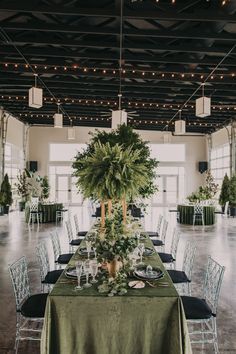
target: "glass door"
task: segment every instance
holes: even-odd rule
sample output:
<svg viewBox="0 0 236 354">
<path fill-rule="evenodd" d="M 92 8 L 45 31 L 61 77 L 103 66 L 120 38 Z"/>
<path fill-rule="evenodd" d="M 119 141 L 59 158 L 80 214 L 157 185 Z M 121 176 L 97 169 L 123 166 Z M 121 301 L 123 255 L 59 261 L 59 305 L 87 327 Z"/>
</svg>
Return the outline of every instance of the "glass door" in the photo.
<svg viewBox="0 0 236 354">
<path fill-rule="evenodd" d="M 157 181 L 158 188 L 158 192 L 153 195 L 151 203 L 152 205 L 161 206 L 165 206 L 176 205 L 178 202 L 178 196 L 179 192 L 178 189 L 179 183 L 178 179 L 179 179 L 178 175 L 161 175 L 163 176 L 158 176 Z"/>
<path fill-rule="evenodd" d="M 56 199 L 58 202 L 65 203 L 67 204 L 71 202 L 71 183 L 70 178 L 72 178 L 68 175 L 58 175 L 60 174 L 56 175 Z"/>
<path fill-rule="evenodd" d="M 78 192 L 78 190 L 76 186 L 76 178 L 70 175 L 66 174 L 57 174 L 56 177 L 56 191 L 55 196 L 57 201 L 68 204 L 73 205 L 81 205 L 83 201 L 82 195 Z"/>
</svg>

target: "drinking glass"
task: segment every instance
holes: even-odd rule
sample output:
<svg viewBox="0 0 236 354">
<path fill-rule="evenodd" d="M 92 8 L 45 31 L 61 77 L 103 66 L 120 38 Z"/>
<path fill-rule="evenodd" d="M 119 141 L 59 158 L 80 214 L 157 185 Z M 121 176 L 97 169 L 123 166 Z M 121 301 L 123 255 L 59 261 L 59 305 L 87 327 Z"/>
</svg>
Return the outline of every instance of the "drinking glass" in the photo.
<svg viewBox="0 0 236 354">
<path fill-rule="evenodd" d="M 95 278 L 98 272 L 98 264 L 97 260 L 93 259 L 95 260 L 90 261 L 91 272 L 92 278 L 91 283 L 94 284 L 98 282 Z"/>
<path fill-rule="evenodd" d="M 138 246 L 140 242 L 140 234 L 141 236 L 140 231 L 136 231 L 137 242 Z"/>
<path fill-rule="evenodd" d="M 75 290 L 82 290 L 83 288 L 80 283 L 81 279 L 81 277 L 83 270 L 83 261 L 79 260 L 80 261 L 77 261 L 75 265 L 76 265 L 76 272 L 78 284 L 77 285 L 75 288 Z"/>
<path fill-rule="evenodd" d="M 84 288 L 88 288 L 92 286 L 93 285 L 88 282 L 89 276 L 91 272 L 90 262 L 89 259 L 85 261 L 84 264 L 84 271 L 86 278 L 86 283 L 84 284 Z"/>
<path fill-rule="evenodd" d="M 139 248 L 140 258 L 140 264 L 143 264 L 142 259 L 145 248 L 145 247 L 144 243 L 139 243 L 138 250 Z"/>
<path fill-rule="evenodd" d="M 86 241 L 86 246 L 88 258 L 89 261 L 89 258 L 91 250 L 91 241 Z"/>
</svg>

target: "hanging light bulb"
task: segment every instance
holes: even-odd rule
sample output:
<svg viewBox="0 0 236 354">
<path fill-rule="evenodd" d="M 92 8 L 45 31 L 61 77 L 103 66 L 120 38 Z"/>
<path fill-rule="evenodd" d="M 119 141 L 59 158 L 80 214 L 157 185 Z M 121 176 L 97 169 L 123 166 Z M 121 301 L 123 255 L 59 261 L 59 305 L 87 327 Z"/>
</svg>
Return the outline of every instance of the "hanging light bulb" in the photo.
<svg viewBox="0 0 236 354">
<path fill-rule="evenodd" d="M 207 97 L 204 96 L 204 89 L 205 83 L 202 83 L 202 97 L 196 99 L 196 107 L 195 114 L 198 118 L 199 117 L 203 118 L 208 116 L 211 115 L 211 98 Z"/>
<path fill-rule="evenodd" d="M 75 128 L 72 124 L 72 118 L 70 121 L 70 127 L 68 127 L 67 134 L 67 139 L 70 140 L 75 140 L 76 136 L 76 133 Z"/>
<path fill-rule="evenodd" d="M 36 74 L 34 74 L 35 78 L 35 86 L 30 88 L 29 91 L 29 101 L 28 103 L 29 107 L 36 108 L 41 108 L 43 104 L 43 91 L 41 88 L 37 88 L 37 79 L 38 75 Z"/>
<path fill-rule="evenodd" d="M 60 103 L 57 103 L 58 107 L 58 112 L 53 115 L 54 121 L 54 128 L 63 128 L 63 114 L 61 113 L 59 113 L 59 109 Z"/>
<path fill-rule="evenodd" d="M 181 118 L 181 114 L 182 110 L 180 108 L 179 113 L 179 119 L 175 121 L 175 135 L 181 135 L 186 133 L 186 124 L 185 120 L 182 120 Z"/>
</svg>

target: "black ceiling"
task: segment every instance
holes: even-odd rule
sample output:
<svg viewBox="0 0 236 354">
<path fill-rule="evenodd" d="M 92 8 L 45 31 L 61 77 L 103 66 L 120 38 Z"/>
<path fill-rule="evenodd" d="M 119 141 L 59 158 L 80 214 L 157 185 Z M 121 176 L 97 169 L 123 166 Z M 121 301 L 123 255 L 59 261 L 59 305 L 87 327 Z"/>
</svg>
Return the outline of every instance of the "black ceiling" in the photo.
<svg viewBox="0 0 236 354">
<path fill-rule="evenodd" d="M 110 126 L 110 119 L 101 112 L 107 112 L 111 109 L 117 109 L 119 86 L 120 26 L 120 8 L 121 0 L 51 0 L 37 1 L 29 0 L 13 1 L 0 1 L 0 105 L 23 121 L 32 124 L 53 124 L 53 115 L 56 111 L 55 98 L 60 101 L 64 114 L 64 124 L 68 125 L 71 118 L 74 125 L 103 126 Z M 210 133 L 218 129 L 234 119 L 236 107 L 236 47 L 208 80 L 205 86 L 205 94 L 212 99 L 212 115 L 205 118 L 195 118 L 195 99 L 201 96 L 201 89 L 191 98 L 189 98 L 236 43 L 236 0 L 174 0 L 148 0 L 138 1 L 124 0 L 123 14 L 122 87 L 122 108 L 128 111 L 136 111 L 137 115 L 129 123 L 137 128 L 157 130 L 174 130 L 174 121 L 178 116 L 178 111 L 182 106 L 182 117 L 186 119 L 187 132 Z M 44 82 L 44 104 L 41 109 L 28 108 L 28 90 L 34 83 L 33 73 L 27 61 Z"/>
</svg>

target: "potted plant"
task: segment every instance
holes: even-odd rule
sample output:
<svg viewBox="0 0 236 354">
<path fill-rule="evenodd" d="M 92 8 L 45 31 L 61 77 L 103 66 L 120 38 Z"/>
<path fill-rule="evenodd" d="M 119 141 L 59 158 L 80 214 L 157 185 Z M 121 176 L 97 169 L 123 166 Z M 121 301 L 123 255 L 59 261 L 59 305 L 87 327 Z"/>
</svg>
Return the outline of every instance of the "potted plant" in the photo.
<svg viewBox="0 0 236 354">
<path fill-rule="evenodd" d="M 41 186 L 42 190 L 41 195 L 41 199 L 44 200 L 48 199 L 50 194 L 50 188 L 48 178 L 49 177 L 45 176 L 41 179 Z"/>
<path fill-rule="evenodd" d="M 13 201 L 12 196 L 11 185 L 9 182 L 8 174 L 5 174 L 5 175 L 2 182 L 1 187 L 1 205 L 2 205 L 4 210 L 4 214 L 8 214 L 9 210 L 9 206 L 11 205 Z"/>
<path fill-rule="evenodd" d="M 230 180 L 229 193 L 229 198 L 230 216 L 236 217 L 236 175 L 233 175 Z"/>
<path fill-rule="evenodd" d="M 25 209 L 25 204 L 27 200 L 29 195 L 28 186 L 27 175 L 25 170 L 23 171 L 17 175 L 17 181 L 18 181 L 15 185 L 17 189 L 17 193 L 21 198 L 21 200 L 19 202 L 19 210 L 22 211 Z"/>
<path fill-rule="evenodd" d="M 225 174 L 224 178 L 222 183 L 221 190 L 219 197 L 219 204 L 220 204 L 222 208 L 222 212 L 224 212 L 225 203 L 228 201 L 229 201 L 230 195 L 230 180 L 227 174 Z"/>
</svg>

